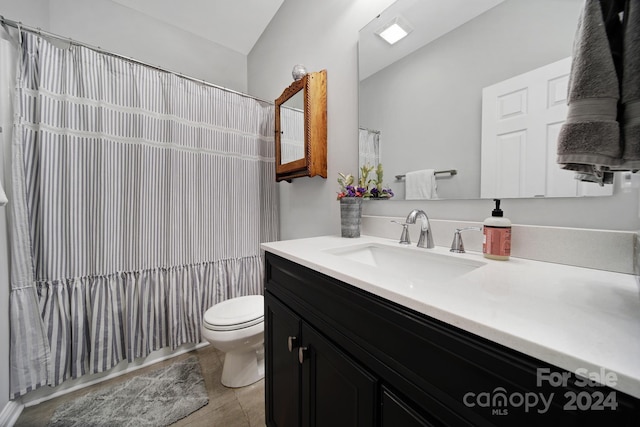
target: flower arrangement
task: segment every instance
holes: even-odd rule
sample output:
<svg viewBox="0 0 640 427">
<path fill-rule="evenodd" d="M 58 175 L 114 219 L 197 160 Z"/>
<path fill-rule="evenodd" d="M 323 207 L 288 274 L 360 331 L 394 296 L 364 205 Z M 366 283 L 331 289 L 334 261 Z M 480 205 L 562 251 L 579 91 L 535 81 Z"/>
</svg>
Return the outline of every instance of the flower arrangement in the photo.
<svg viewBox="0 0 640 427">
<path fill-rule="evenodd" d="M 339 173 L 338 182 L 340 186 L 340 191 L 337 197 L 338 200 L 346 197 L 358 197 L 376 199 L 387 199 L 394 196 L 393 191 L 389 188 L 384 188 L 383 183 L 383 169 L 382 164 L 378 164 L 377 168 L 375 168 L 376 179 L 370 179 L 369 176 L 375 167 L 369 165 L 365 165 L 360 168 L 360 177 L 356 186 L 354 184 L 355 180 L 354 175 Z"/>
</svg>

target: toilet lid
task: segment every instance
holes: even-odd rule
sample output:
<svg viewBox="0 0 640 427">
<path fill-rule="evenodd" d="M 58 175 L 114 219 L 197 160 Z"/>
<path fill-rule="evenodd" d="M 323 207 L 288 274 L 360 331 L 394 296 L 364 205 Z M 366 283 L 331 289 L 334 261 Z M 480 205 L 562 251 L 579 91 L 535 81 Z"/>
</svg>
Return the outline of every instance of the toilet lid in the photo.
<svg viewBox="0 0 640 427">
<path fill-rule="evenodd" d="M 204 317 L 204 325 L 207 329 L 220 331 L 241 329 L 255 325 L 263 321 L 264 317 L 264 299 L 262 295 L 252 295 L 229 299 L 213 306 L 206 311 Z"/>
</svg>

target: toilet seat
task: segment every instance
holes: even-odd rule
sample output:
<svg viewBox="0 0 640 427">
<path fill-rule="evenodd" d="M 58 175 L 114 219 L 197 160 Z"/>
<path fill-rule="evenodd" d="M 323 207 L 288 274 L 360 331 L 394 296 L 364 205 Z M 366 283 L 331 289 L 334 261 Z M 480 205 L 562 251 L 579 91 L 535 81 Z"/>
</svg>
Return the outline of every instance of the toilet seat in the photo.
<svg viewBox="0 0 640 427">
<path fill-rule="evenodd" d="M 203 325 L 206 329 L 214 331 L 230 331 L 247 328 L 262 323 L 264 319 L 264 300 L 262 295 L 252 295 L 229 299 L 217 304 L 210 308 L 205 312 Z"/>
</svg>

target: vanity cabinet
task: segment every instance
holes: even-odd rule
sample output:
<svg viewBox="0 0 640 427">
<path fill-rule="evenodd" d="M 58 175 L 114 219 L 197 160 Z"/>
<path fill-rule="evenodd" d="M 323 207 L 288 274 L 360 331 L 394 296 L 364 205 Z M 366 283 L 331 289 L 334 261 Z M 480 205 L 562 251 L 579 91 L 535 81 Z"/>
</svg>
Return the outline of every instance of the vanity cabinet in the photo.
<svg viewBox="0 0 640 427">
<path fill-rule="evenodd" d="M 376 379 L 308 324 L 278 301 L 271 293 L 265 292 L 266 334 L 270 343 L 266 349 L 266 369 L 269 382 L 266 391 L 268 408 L 266 412 L 268 426 L 368 426 L 373 425 L 375 417 L 375 395 L 377 387 Z"/>
<path fill-rule="evenodd" d="M 380 404 L 381 413 L 380 416 L 381 421 L 380 425 L 384 427 L 392 427 L 396 426 L 409 427 L 416 427 L 431 426 L 436 425 L 429 422 L 422 417 L 407 403 L 387 389 L 382 386 L 382 392 Z"/>
<path fill-rule="evenodd" d="M 456 426 L 528 426 L 551 425 L 573 426 L 596 425 L 637 426 L 640 419 L 640 401 L 619 391 L 593 384 L 586 385 L 574 374 L 417 312 L 295 263 L 267 251 L 265 259 L 265 295 L 266 419 L 269 426 Z M 563 384 L 555 383 L 548 378 L 566 378 Z"/>
</svg>

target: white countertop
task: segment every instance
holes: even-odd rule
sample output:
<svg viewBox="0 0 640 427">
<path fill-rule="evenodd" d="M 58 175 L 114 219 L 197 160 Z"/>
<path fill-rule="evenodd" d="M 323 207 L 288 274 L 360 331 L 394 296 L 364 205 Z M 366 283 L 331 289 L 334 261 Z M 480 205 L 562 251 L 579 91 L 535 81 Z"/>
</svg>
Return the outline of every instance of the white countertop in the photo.
<svg viewBox="0 0 640 427">
<path fill-rule="evenodd" d="M 264 243 L 262 249 L 424 314 L 572 372 L 581 369 L 589 374 L 614 373 L 618 380 L 611 387 L 640 399 L 640 288 L 633 275 L 513 258 L 508 261 L 496 261 L 484 258 L 481 253 L 452 254 L 444 246 L 430 249 L 402 246 L 393 240 L 368 236 L 352 239 L 333 236 Z M 444 283 L 428 282 L 429 271 L 424 272 L 425 280 L 409 281 L 394 274 L 394 266 L 390 265 L 387 272 L 382 273 L 329 252 L 334 249 L 370 243 L 388 245 L 410 251 L 427 251 L 487 264 Z"/>
</svg>

